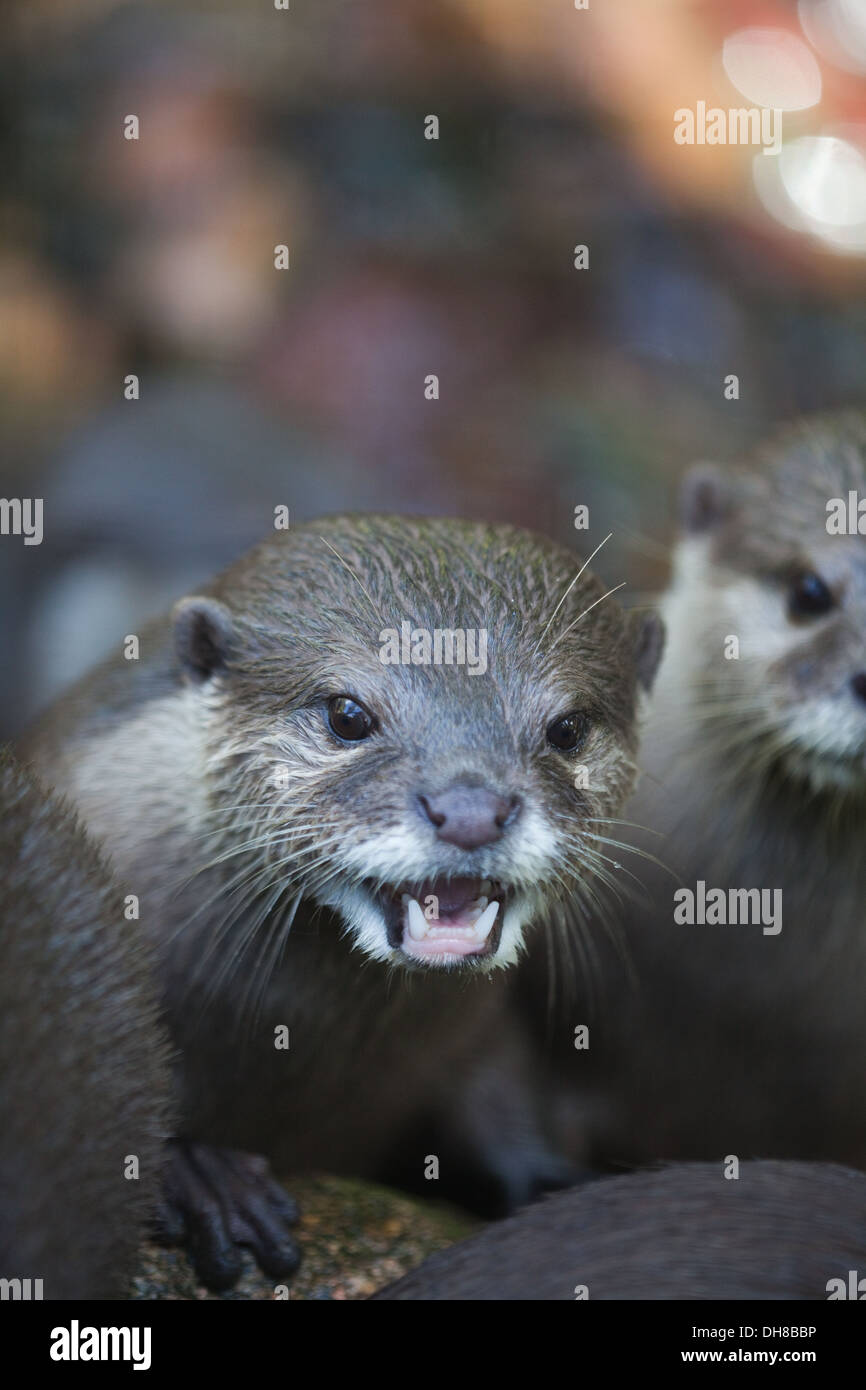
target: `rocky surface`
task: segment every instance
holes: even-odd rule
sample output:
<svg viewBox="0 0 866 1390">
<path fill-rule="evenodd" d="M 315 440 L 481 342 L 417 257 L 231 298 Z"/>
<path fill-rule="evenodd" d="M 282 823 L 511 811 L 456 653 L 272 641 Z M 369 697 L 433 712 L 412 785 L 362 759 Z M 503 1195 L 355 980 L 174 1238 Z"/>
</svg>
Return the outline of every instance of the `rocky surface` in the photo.
<svg viewBox="0 0 866 1390">
<path fill-rule="evenodd" d="M 443 1204 L 418 1200 L 372 1184 L 329 1177 L 293 1179 L 289 1186 L 303 1213 L 296 1233 L 304 1262 L 290 1285 L 290 1299 L 354 1300 L 364 1298 L 404 1275 L 431 1254 L 473 1233 L 480 1224 L 458 1210 Z M 273 1300 L 276 1286 L 261 1275 L 249 1257 L 237 1288 L 224 1295 L 212 1294 L 198 1284 L 184 1252 L 149 1244 L 143 1249 L 141 1270 L 135 1281 L 134 1299 L 207 1300 Z"/>
</svg>

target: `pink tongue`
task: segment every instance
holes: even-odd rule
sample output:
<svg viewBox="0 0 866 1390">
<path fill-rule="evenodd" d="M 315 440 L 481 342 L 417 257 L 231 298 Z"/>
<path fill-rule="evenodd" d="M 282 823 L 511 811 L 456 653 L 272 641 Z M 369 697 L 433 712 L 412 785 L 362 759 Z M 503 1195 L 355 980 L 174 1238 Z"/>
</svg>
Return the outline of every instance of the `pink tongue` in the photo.
<svg viewBox="0 0 866 1390">
<path fill-rule="evenodd" d="M 480 880 L 465 877 L 448 880 L 431 881 L 423 885 L 421 903 L 423 904 L 428 896 L 435 896 L 438 900 L 439 914 L 454 917 L 462 914 L 480 894 Z"/>
</svg>

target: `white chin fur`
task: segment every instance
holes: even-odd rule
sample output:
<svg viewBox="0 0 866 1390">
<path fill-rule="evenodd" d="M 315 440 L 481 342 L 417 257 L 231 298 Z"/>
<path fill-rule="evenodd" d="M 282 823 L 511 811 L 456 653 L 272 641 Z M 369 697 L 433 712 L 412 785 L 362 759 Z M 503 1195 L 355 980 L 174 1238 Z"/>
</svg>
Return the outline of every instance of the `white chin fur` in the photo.
<svg viewBox="0 0 866 1390">
<path fill-rule="evenodd" d="M 789 762 L 793 773 L 806 782 L 816 792 L 834 791 L 848 795 L 856 793 L 866 795 L 866 759 L 861 755 L 851 754 L 850 758 L 840 760 L 815 749 L 799 749 L 796 753 L 789 755 Z"/>
<path fill-rule="evenodd" d="M 849 710 L 837 700 L 821 703 L 816 702 L 789 712 L 789 718 L 779 732 L 793 741 L 785 760 L 793 774 L 806 782 L 816 791 L 838 791 L 844 793 L 866 793 L 866 748 L 863 737 L 863 722 L 859 711 Z"/>
</svg>

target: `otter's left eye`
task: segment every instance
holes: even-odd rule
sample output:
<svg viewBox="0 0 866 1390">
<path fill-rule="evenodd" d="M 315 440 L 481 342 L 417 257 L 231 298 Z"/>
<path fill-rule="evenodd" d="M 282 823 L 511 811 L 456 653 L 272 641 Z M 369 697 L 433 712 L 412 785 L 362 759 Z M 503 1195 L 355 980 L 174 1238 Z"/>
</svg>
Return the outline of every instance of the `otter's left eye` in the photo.
<svg viewBox="0 0 866 1390">
<path fill-rule="evenodd" d="M 330 699 L 328 703 L 328 721 L 332 731 L 343 741 L 358 741 L 366 738 L 374 731 L 375 723 L 373 717 L 363 706 L 348 696 L 338 696 Z"/>
<path fill-rule="evenodd" d="M 574 751 L 581 747 L 585 741 L 589 726 L 589 722 L 585 715 L 576 712 L 572 712 L 551 723 L 547 730 L 547 739 L 550 744 L 561 751 Z"/>
<path fill-rule="evenodd" d="M 789 615 L 794 618 L 815 617 L 825 614 L 835 606 L 835 600 L 831 591 L 819 575 L 813 572 L 808 572 L 798 577 L 789 593 L 788 607 Z"/>
</svg>

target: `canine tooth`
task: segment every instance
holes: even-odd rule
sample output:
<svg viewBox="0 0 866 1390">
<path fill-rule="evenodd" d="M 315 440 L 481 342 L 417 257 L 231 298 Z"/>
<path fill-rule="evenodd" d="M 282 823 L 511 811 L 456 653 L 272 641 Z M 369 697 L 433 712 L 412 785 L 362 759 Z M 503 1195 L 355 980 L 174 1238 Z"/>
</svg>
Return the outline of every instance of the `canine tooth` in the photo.
<svg viewBox="0 0 866 1390">
<path fill-rule="evenodd" d="M 409 898 L 408 905 L 408 928 L 410 936 L 417 941 L 423 940 L 427 936 L 429 929 L 429 924 L 418 902 L 413 898 Z"/>
<path fill-rule="evenodd" d="M 485 940 L 492 928 L 499 910 L 500 905 L 498 901 L 492 901 L 485 909 L 474 925 L 475 934 L 479 940 Z"/>
</svg>

